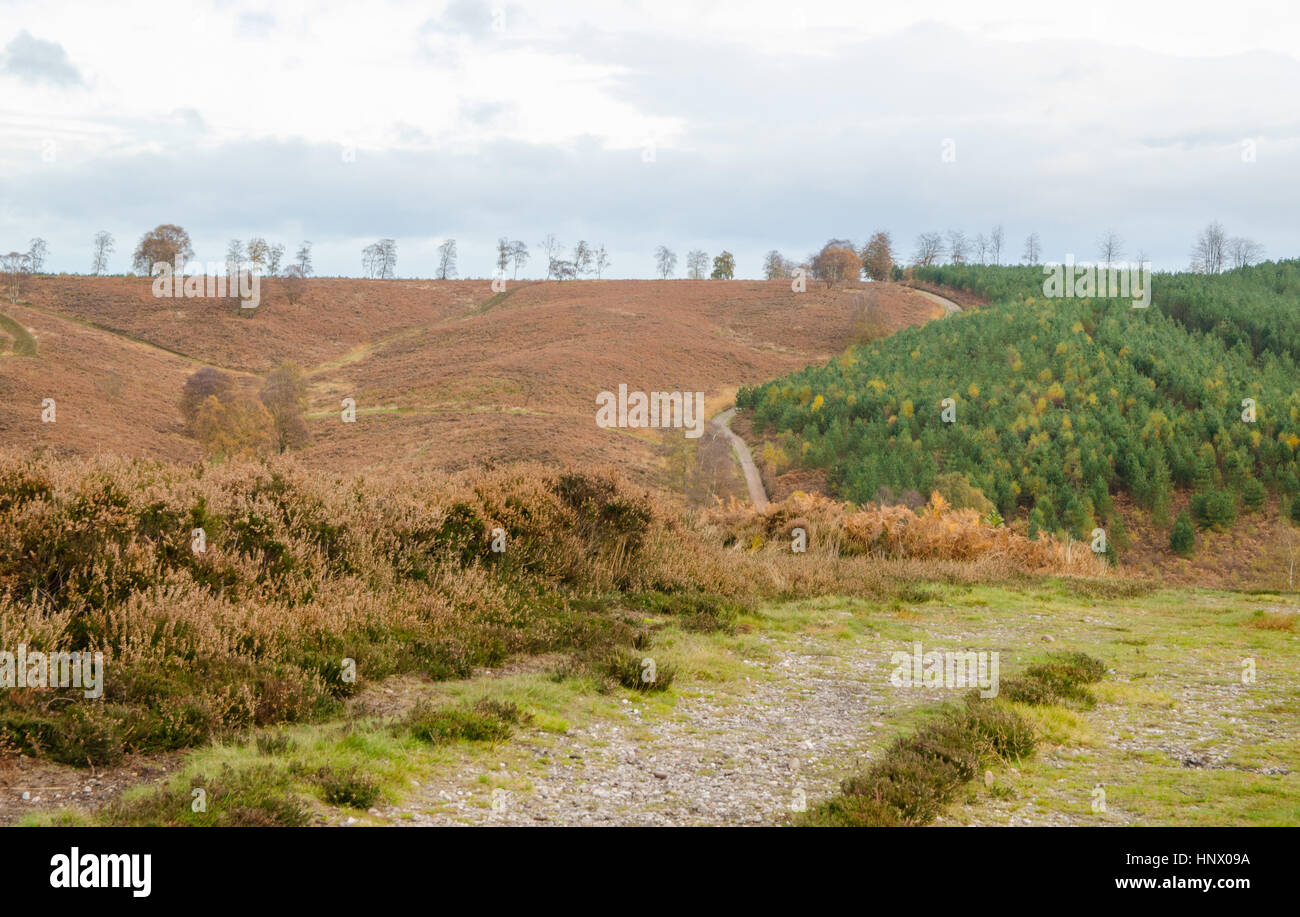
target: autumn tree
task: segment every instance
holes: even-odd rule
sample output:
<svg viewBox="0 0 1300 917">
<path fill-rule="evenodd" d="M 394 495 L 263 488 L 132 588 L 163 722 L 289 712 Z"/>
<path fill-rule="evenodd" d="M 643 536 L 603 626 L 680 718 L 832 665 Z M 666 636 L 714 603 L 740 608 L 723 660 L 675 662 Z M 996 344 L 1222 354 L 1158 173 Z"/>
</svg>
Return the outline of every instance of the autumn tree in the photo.
<svg viewBox="0 0 1300 917">
<path fill-rule="evenodd" d="M 791 277 L 795 266 L 777 250 L 771 250 L 764 256 L 764 275 L 767 280 L 787 279 Z"/>
<path fill-rule="evenodd" d="M 713 259 L 713 268 L 711 274 L 711 279 L 718 280 L 730 280 L 734 279 L 735 264 L 734 256 L 730 253 L 724 250 L 721 254 Z"/>
<path fill-rule="evenodd" d="M 195 436 L 209 457 L 221 459 L 236 457 L 254 457 L 268 452 L 274 441 L 274 420 L 260 400 L 239 393 L 223 402 L 215 396 L 209 396 L 200 406 L 194 421 Z"/>
<path fill-rule="evenodd" d="M 850 279 L 857 280 L 862 267 L 860 257 L 851 245 L 845 246 L 842 240 L 831 240 L 810 260 L 810 273 L 813 279 L 825 282 L 829 288 Z"/>
<path fill-rule="evenodd" d="M 273 432 L 272 445 L 279 453 L 305 445 L 308 440 L 308 431 L 302 412 L 306 397 L 306 385 L 298 364 L 286 360 L 269 374 L 259 394 L 259 398 L 273 420 Z"/>
<path fill-rule="evenodd" d="M 213 367 L 203 367 L 187 377 L 183 387 L 180 408 L 185 424 L 186 431 L 192 435 L 195 433 L 195 422 L 200 409 L 208 397 L 214 397 L 219 401 L 226 401 L 234 395 L 236 389 L 235 380 L 231 375 Z"/>
<path fill-rule="evenodd" d="M 270 255 L 270 246 L 264 238 L 254 237 L 247 242 L 246 256 L 250 266 L 259 274 L 264 276 L 267 272 L 267 266 Z"/>
<path fill-rule="evenodd" d="M 161 224 L 142 236 L 133 255 L 133 269 L 137 274 L 151 275 L 154 264 L 163 263 L 174 264 L 178 259 L 183 263 L 192 258 L 193 251 L 189 234 L 179 226 L 172 224 Z"/>
<path fill-rule="evenodd" d="M 888 233 L 883 231 L 879 231 L 872 235 L 862 252 L 862 268 L 873 281 L 884 281 L 888 280 L 894 264 L 891 239 Z"/>
<path fill-rule="evenodd" d="M 301 300 L 306 291 L 306 276 L 298 262 L 290 265 L 285 269 L 282 282 L 287 301 L 292 305 Z"/>
</svg>

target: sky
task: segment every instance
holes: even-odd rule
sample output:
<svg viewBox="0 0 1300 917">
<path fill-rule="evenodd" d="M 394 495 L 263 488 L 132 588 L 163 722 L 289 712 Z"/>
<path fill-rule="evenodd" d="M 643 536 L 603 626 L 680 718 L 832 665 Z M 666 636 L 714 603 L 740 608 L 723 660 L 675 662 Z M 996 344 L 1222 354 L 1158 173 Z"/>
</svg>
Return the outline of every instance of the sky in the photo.
<svg viewBox="0 0 1300 917">
<path fill-rule="evenodd" d="M 397 239 L 399 276 L 433 276 L 440 242 L 456 238 L 461 277 L 490 277 L 499 236 L 523 240 L 534 253 L 522 275 L 544 274 L 539 244 L 545 235 L 607 247 L 615 277 L 651 277 L 658 244 L 678 252 L 680 275 L 689 249 L 733 252 L 740 277 L 759 277 L 768 249 L 799 260 L 833 237 L 864 242 L 875 230 L 889 231 L 901 259 L 912 255 L 919 232 L 958 229 L 970 237 L 1004 227 L 1004 261 L 1020 259 L 1028 233 L 1038 233 L 1045 261 L 1097 259 L 1098 237 L 1113 229 L 1129 259 L 1144 255 L 1159 269 L 1184 269 L 1198 231 L 1211 220 L 1260 243 L 1269 258 L 1300 257 L 1300 7 L 1292 2 L 1091 2 L 1084 9 L 1033 2 L 787 3 L 452 0 L 448 3 L 142 2 L 123 4 L 0 1 L 0 251 L 25 250 L 35 235 L 48 241 L 47 271 L 89 272 L 95 232 L 115 235 L 110 272 L 126 272 L 139 236 L 161 222 L 184 226 L 200 261 L 222 262 L 228 239 L 259 235 L 293 249 L 311 239 L 317 275 L 360 274 L 362 248 L 383 236 Z"/>
</svg>

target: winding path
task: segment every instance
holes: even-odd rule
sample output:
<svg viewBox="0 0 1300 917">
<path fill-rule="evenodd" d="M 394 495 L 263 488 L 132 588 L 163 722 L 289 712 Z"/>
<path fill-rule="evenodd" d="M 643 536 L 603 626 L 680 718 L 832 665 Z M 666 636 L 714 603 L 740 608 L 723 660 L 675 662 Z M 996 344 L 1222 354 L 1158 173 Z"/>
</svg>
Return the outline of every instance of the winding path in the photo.
<svg viewBox="0 0 1300 917">
<path fill-rule="evenodd" d="M 963 310 L 952 301 L 933 293 L 919 288 L 913 287 L 914 291 L 944 307 L 946 311 L 946 317 L 959 313 Z"/>
<path fill-rule="evenodd" d="M 741 464 L 752 502 L 758 512 L 765 512 L 769 502 L 759 473 L 749 448 L 742 438 L 729 428 L 729 423 L 737 409 L 733 407 L 713 417 L 711 424 L 728 438 Z"/>
<path fill-rule="evenodd" d="M 765 512 L 769 503 L 762 481 L 749 448 L 742 438 L 730 429 L 729 424 L 737 409 L 733 407 L 715 416 L 711 420 L 712 425 L 728 438 L 741 464 L 752 501 L 759 512 Z M 945 317 L 960 313 L 962 309 L 955 303 L 943 297 L 912 286 L 912 290 L 944 307 L 946 313 Z"/>
</svg>

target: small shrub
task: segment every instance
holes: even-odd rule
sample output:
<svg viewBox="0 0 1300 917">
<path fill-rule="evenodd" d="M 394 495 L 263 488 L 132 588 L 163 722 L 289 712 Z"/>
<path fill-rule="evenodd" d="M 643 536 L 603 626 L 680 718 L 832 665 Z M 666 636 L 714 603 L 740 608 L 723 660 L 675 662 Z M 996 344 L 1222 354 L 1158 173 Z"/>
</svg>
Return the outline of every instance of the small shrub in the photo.
<svg viewBox="0 0 1300 917">
<path fill-rule="evenodd" d="M 445 744 L 462 739 L 470 741 L 497 742 L 506 740 L 511 734 L 511 725 L 495 713 L 473 708 L 437 708 L 426 702 L 422 702 L 413 709 L 404 722 L 404 728 L 417 739 L 432 744 Z"/>
<path fill-rule="evenodd" d="M 379 798 L 380 790 L 378 782 L 369 776 L 359 773 L 355 767 L 345 771 L 324 765 L 312 775 L 312 781 L 321 789 L 322 797 L 327 803 L 363 809 L 367 809 Z"/>
<path fill-rule="evenodd" d="M 280 755 L 295 751 L 298 745 L 288 736 L 283 733 L 261 733 L 256 738 L 256 746 L 260 754 L 267 755 Z"/>
<path fill-rule="evenodd" d="M 676 668 L 669 663 L 661 663 L 619 647 L 605 655 L 598 665 L 599 671 L 619 683 L 623 687 L 648 693 L 655 693 L 667 690 L 675 678 Z"/>
</svg>

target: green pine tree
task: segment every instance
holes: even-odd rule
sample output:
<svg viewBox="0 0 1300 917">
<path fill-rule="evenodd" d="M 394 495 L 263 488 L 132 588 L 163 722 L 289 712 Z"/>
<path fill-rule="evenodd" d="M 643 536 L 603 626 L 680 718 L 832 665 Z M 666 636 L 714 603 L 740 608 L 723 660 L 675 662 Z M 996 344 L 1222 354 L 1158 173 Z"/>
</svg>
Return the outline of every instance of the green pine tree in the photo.
<svg viewBox="0 0 1300 917">
<path fill-rule="evenodd" d="M 1174 523 L 1170 539 L 1170 547 L 1173 552 L 1185 557 L 1191 557 L 1195 550 L 1195 533 L 1190 519 L 1186 510 L 1182 510 Z"/>
</svg>

